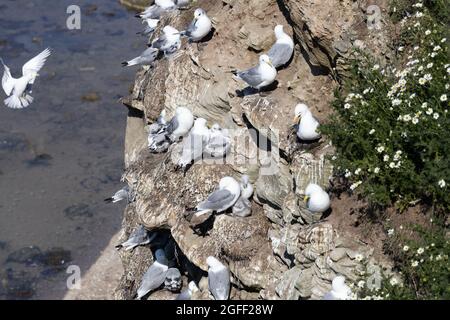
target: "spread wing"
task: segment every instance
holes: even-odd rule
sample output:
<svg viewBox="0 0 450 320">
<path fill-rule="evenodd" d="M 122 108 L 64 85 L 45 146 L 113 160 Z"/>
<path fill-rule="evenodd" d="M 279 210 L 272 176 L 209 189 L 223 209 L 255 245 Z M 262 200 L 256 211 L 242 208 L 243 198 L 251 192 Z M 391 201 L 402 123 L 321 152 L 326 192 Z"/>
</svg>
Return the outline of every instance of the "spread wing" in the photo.
<svg viewBox="0 0 450 320">
<path fill-rule="evenodd" d="M 271 48 L 268 53 L 268 55 L 270 58 L 274 67 L 278 67 L 285 64 L 289 61 L 291 57 L 293 52 L 293 48 L 292 48 L 287 44 L 279 44 L 275 43 Z"/>
<path fill-rule="evenodd" d="M 1 62 L 4 68 L 4 71 L 2 79 L 2 85 L 3 89 L 8 96 L 10 95 L 14 87 L 16 80 L 16 79 L 11 76 L 10 69 L 4 63 L 2 59 L 0 59 Z"/>
<path fill-rule="evenodd" d="M 22 70 L 23 75 L 26 75 L 32 72 L 37 73 L 38 73 L 45 63 L 47 58 L 50 56 L 51 52 L 49 48 L 46 49 L 23 65 Z"/>
<path fill-rule="evenodd" d="M 229 296 L 230 286 L 230 275 L 228 269 L 225 268 L 218 271 L 214 271 L 210 270 L 208 273 L 208 282 L 210 291 L 216 300 L 227 300 Z"/>
</svg>

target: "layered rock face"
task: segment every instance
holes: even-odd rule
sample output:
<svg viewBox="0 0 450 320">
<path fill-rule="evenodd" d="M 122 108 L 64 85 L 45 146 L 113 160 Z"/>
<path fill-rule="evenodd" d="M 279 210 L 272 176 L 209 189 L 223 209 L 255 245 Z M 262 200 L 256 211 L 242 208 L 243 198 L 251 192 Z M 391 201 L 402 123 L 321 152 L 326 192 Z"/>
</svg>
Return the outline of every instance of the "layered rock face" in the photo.
<svg viewBox="0 0 450 320">
<path fill-rule="evenodd" d="M 366 47 L 383 59 L 390 59 L 381 31 L 367 29 L 365 8 L 370 4 L 361 1 L 341 0 L 198 0 L 190 10 L 169 13 L 161 19 L 160 27 L 169 24 L 182 31 L 187 26 L 196 7 L 204 8 L 213 21 L 214 35 L 198 45 L 185 43 L 175 57 L 158 60 L 154 68 L 142 68 L 138 71 L 132 94 L 124 102 L 130 110 L 127 124 L 124 179 L 136 190 L 136 201 L 127 207 L 123 225 L 123 240 L 140 223 L 150 230 L 167 230 L 175 241 L 179 255 L 188 268 L 197 270 L 199 278 L 207 276 L 206 258 L 213 254 L 230 268 L 232 279 L 231 299 L 319 299 L 331 288 L 331 280 L 339 274 L 355 280 L 361 268 L 359 254 L 369 260 L 373 250 L 368 245 L 337 229 L 323 216 L 308 212 L 303 201 L 304 189 L 312 181 L 326 190 L 330 188 L 332 169 L 328 159 L 333 152 L 332 144 L 324 137 L 315 144 L 299 144 L 292 129 L 295 104 L 305 102 L 319 122 L 325 122 L 331 111 L 329 105 L 338 82 L 345 75 L 347 55 L 353 46 Z M 216 122 L 232 133 L 232 149 L 226 159 L 211 163 L 195 163 L 185 174 L 174 167 L 181 144 L 175 145 L 165 154 L 149 154 L 145 126 L 155 121 L 163 108 L 171 116 L 177 106 L 187 106 L 195 116 L 206 118 L 209 124 Z M 244 218 L 222 214 L 215 216 L 211 230 L 204 237 L 194 233 L 183 216 L 184 212 L 206 198 L 223 176 L 230 175 L 237 179 L 244 173 L 248 175 L 255 190 L 252 201 L 252 215 Z M 261 53 L 266 52 L 275 41 L 273 27 L 282 23 L 286 32 L 293 36 L 296 45 L 294 55 L 289 65 L 278 72 L 276 85 L 264 94 L 241 95 L 241 90 L 247 85 L 234 79 L 230 70 L 243 70 L 256 64 Z M 144 273 L 152 261 L 151 248 L 139 247 L 132 252 L 120 252 L 125 271 L 115 297 L 121 299 L 132 299 Z M 200 283 L 200 290 L 194 298 L 210 299 L 204 278 Z M 161 291 L 150 294 L 150 299 L 173 299 L 173 293 Z"/>
</svg>

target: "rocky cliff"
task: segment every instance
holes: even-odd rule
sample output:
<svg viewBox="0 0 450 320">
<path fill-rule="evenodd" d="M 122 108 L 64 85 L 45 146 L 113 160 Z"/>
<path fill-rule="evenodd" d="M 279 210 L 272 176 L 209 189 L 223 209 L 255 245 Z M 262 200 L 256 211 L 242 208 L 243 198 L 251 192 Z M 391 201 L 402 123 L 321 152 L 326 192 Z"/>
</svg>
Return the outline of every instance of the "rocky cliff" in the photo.
<svg viewBox="0 0 450 320">
<path fill-rule="evenodd" d="M 293 107 L 300 102 L 306 103 L 319 121 L 325 122 L 330 115 L 333 93 L 346 73 L 348 55 L 352 47 L 366 48 L 386 61 L 391 57 L 386 41 L 390 26 L 384 21 L 382 30 L 367 28 L 367 8 L 371 1 L 329 0 L 199 0 L 188 10 L 167 13 L 161 21 L 160 27 L 169 24 L 181 30 L 189 23 L 196 6 L 205 9 L 213 20 L 214 34 L 200 45 L 184 43 L 175 58 L 158 60 L 153 68 L 142 68 L 138 71 L 132 94 L 123 103 L 130 109 L 127 121 L 124 179 L 136 190 L 136 201 L 128 205 L 124 216 L 122 238 L 126 238 L 139 222 L 150 230 L 167 230 L 176 242 L 178 256 L 184 274 L 197 272 L 199 279 L 207 274 L 206 257 L 213 254 L 229 266 L 232 276 L 231 299 L 320 299 L 330 288 L 332 279 L 339 273 L 355 281 L 363 267 L 361 260 L 375 263 L 374 246 L 346 228 L 339 221 L 346 220 L 353 204 L 344 204 L 336 196 L 332 196 L 332 212 L 324 216 L 312 215 L 302 202 L 305 186 L 312 181 L 330 191 L 332 180 L 332 168 L 327 158 L 334 152 L 331 143 L 324 136 L 319 143 L 311 145 L 298 144 L 292 131 Z M 232 150 L 223 163 L 195 164 L 185 173 L 175 170 L 176 145 L 166 154 L 149 154 L 145 126 L 154 121 L 163 109 L 171 116 L 177 106 L 186 106 L 196 115 L 229 129 L 233 136 Z M 255 190 L 251 217 L 240 218 L 222 214 L 215 217 L 212 228 L 205 236 L 196 235 L 183 217 L 184 212 L 206 198 L 225 174 L 239 178 L 242 173 L 248 174 Z M 233 79 L 230 70 L 247 68 L 257 63 L 259 54 L 268 50 L 274 41 L 273 27 L 281 23 L 296 42 L 294 57 L 288 66 L 278 72 L 276 85 L 264 94 L 241 95 L 240 91 L 246 85 Z M 142 276 L 152 261 L 151 247 L 142 246 L 132 251 L 120 251 L 125 271 L 115 295 L 120 299 L 132 299 Z M 174 295 L 164 290 L 150 294 L 150 299 L 172 299 Z M 209 299 L 203 277 L 197 299 Z M 383 0 L 376 3 L 383 10 L 387 7 Z"/>
</svg>

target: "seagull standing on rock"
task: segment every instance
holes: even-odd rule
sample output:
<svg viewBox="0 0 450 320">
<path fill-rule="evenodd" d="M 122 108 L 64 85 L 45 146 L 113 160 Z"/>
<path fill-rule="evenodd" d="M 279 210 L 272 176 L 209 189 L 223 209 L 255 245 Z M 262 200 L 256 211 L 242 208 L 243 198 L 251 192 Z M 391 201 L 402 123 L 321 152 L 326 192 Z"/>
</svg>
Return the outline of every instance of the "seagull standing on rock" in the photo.
<svg viewBox="0 0 450 320">
<path fill-rule="evenodd" d="M 240 195 L 240 184 L 233 178 L 228 176 L 224 177 L 220 180 L 218 189 L 211 193 L 206 200 L 197 205 L 196 211 L 186 214 L 189 221 L 191 225 L 198 225 L 206 221 L 210 217 L 213 212 L 220 213 L 230 208 L 235 204 L 238 199 Z"/>
<path fill-rule="evenodd" d="M 208 272 L 208 284 L 210 292 L 214 296 L 215 300 L 228 300 L 230 291 L 230 273 L 227 267 L 214 257 L 209 256 L 206 261 L 209 267 Z"/>
<path fill-rule="evenodd" d="M 162 13 L 166 11 L 175 9 L 176 5 L 174 1 L 170 0 L 155 0 L 154 4 L 148 7 L 142 12 L 138 14 L 136 14 L 136 17 L 143 19 L 158 19 L 160 18 Z"/>
<path fill-rule="evenodd" d="M 199 8 L 194 11 L 194 18 L 192 22 L 186 30 L 181 32 L 182 36 L 188 37 L 189 41 L 194 42 L 201 41 L 204 37 L 210 33 L 212 26 L 211 21 L 204 10 Z"/>
<path fill-rule="evenodd" d="M 45 63 L 47 58 L 50 56 L 51 52 L 49 48 L 46 49 L 23 65 L 22 70 L 22 77 L 17 79 L 12 77 L 9 68 L 0 57 L 0 60 L 4 68 L 4 71 L 2 79 L 2 87 L 8 98 L 4 100 L 5 105 L 10 108 L 17 109 L 28 107 L 34 100 L 30 94 L 32 93 L 32 86 L 39 75 L 38 73 Z"/>
<path fill-rule="evenodd" d="M 143 276 L 140 286 L 137 291 L 137 295 L 136 300 L 138 300 L 145 296 L 148 293 L 161 287 L 165 280 L 168 267 L 168 261 L 166 257 L 163 249 L 157 249 L 155 253 L 155 262 L 151 265 Z"/>
<path fill-rule="evenodd" d="M 183 146 L 182 155 L 178 163 L 178 165 L 184 169 L 192 162 L 202 157 L 203 151 L 209 140 L 210 132 L 206 124 L 207 120 L 203 118 L 197 118 L 194 123 L 193 127 L 189 134 L 185 140 L 183 140 Z"/>
<path fill-rule="evenodd" d="M 259 90 L 273 83 L 277 75 L 277 72 L 270 59 L 268 55 L 263 54 L 259 58 L 259 64 L 256 66 L 247 70 L 234 72 L 237 78 L 244 81 L 251 87 Z"/>
<path fill-rule="evenodd" d="M 127 251 L 131 250 L 140 245 L 145 245 L 151 243 L 153 239 L 157 236 L 157 233 L 152 233 L 150 236 L 150 233 L 144 226 L 140 225 L 130 234 L 129 239 L 124 242 L 116 246 L 116 248 L 122 248 L 122 247 Z"/>
<path fill-rule="evenodd" d="M 291 58 L 294 50 L 294 43 L 291 37 L 283 31 L 283 25 L 277 25 L 274 30 L 276 38 L 276 42 L 271 48 L 268 53 L 274 67 L 278 68 L 287 64 Z"/>
<path fill-rule="evenodd" d="M 136 34 L 140 34 L 144 36 L 148 36 L 152 34 L 155 30 L 159 22 L 159 19 L 158 19 L 147 18 L 143 19 L 142 23 L 146 23 L 147 25 L 143 32 L 139 32 Z"/>
<path fill-rule="evenodd" d="M 126 199 L 128 202 L 129 203 L 133 202 L 134 200 L 135 195 L 133 191 L 127 186 L 125 186 L 125 187 L 116 192 L 112 197 L 108 198 L 107 197 L 104 201 L 108 203 L 115 203 Z"/>
<path fill-rule="evenodd" d="M 306 203 L 307 209 L 313 212 L 323 213 L 330 208 L 330 198 L 327 192 L 324 191 L 320 186 L 316 184 L 311 183 L 305 188 L 305 193 L 304 202 Z"/>
<path fill-rule="evenodd" d="M 294 120 L 298 127 L 296 133 L 299 139 L 306 141 L 311 141 L 319 139 L 322 136 L 317 131 L 318 125 L 319 127 L 319 122 L 315 119 L 308 107 L 304 104 L 298 104 L 295 108 L 295 116 Z"/>
</svg>

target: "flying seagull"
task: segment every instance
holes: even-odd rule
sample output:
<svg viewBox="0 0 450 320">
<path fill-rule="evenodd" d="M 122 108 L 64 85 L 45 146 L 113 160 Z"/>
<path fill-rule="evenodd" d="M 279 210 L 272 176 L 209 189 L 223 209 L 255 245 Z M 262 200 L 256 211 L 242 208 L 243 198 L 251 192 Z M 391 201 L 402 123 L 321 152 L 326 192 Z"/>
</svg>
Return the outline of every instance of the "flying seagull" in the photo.
<svg viewBox="0 0 450 320">
<path fill-rule="evenodd" d="M 23 65 L 22 70 L 22 78 L 13 78 L 9 68 L 0 57 L 0 60 L 4 68 L 4 71 L 2 79 L 2 87 L 8 98 L 4 100 L 5 105 L 10 108 L 17 109 L 28 107 L 33 102 L 33 98 L 30 94 L 32 93 L 32 86 L 39 75 L 38 73 L 45 63 L 47 58 L 50 56 L 51 52 L 49 48 L 46 49 Z"/>
</svg>

